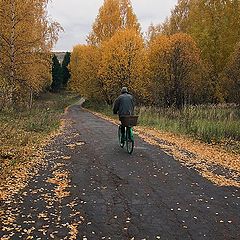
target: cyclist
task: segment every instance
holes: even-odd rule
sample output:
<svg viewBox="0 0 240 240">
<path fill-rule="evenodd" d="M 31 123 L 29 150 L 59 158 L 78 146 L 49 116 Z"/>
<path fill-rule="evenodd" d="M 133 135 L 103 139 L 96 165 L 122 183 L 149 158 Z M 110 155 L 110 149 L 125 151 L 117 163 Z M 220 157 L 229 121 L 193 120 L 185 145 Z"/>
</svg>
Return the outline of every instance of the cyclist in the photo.
<svg viewBox="0 0 240 240">
<path fill-rule="evenodd" d="M 133 97 L 128 91 L 127 87 L 123 87 L 121 90 L 121 95 L 114 101 L 113 110 L 113 114 L 118 114 L 119 116 L 119 120 L 122 122 L 123 117 L 126 115 L 134 115 L 134 102 Z M 125 127 L 123 127 L 121 128 L 122 134 L 122 140 L 120 141 L 124 142 L 125 134 Z"/>
</svg>

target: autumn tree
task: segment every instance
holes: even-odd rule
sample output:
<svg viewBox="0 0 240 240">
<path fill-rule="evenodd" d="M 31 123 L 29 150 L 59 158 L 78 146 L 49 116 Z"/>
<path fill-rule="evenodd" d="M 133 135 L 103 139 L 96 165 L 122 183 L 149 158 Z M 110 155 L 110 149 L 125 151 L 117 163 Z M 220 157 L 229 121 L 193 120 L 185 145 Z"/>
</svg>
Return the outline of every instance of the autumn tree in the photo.
<svg viewBox="0 0 240 240">
<path fill-rule="evenodd" d="M 71 76 L 69 70 L 68 65 L 69 67 L 71 54 L 70 52 L 67 52 L 64 57 L 62 64 L 62 81 L 63 87 L 66 87 L 69 80 Z"/>
<path fill-rule="evenodd" d="M 146 38 L 148 42 L 150 42 L 154 40 L 159 34 L 162 34 L 162 28 L 161 24 L 153 25 L 155 24 L 151 23 L 146 33 Z"/>
<path fill-rule="evenodd" d="M 230 0 L 225 1 L 215 0 L 207 1 L 200 0 L 193 4 L 189 19 L 190 23 L 189 30 L 190 33 L 196 41 L 201 49 L 203 58 L 207 60 L 211 66 L 211 80 L 213 85 L 215 89 L 214 98 L 215 101 L 224 101 L 224 87 L 221 83 L 221 74 L 227 63 L 227 60 L 233 51 L 236 44 L 240 38 L 240 2 L 237 0 L 232 1 Z"/>
<path fill-rule="evenodd" d="M 169 67 L 171 55 L 171 46 L 169 37 L 163 35 L 159 35 L 152 40 L 149 46 L 148 54 L 149 64 L 149 74 L 151 85 L 152 104 L 160 105 L 160 104 L 169 102 L 170 93 L 171 87 L 170 75 L 170 71 Z"/>
<path fill-rule="evenodd" d="M 100 9 L 95 21 L 92 27 L 92 30 L 87 39 L 88 44 L 98 46 L 103 42 L 110 39 L 115 33 L 122 29 L 132 28 L 140 33 L 140 25 L 135 14 L 134 14 L 130 0 L 105 0 L 103 5 Z"/>
<path fill-rule="evenodd" d="M 143 97 L 144 93 L 144 84 L 147 84 L 147 81 L 143 82 L 143 76 L 145 64 L 146 59 L 145 58 L 144 45 L 142 37 L 133 29 L 128 30 L 122 30 L 116 33 L 110 40 L 103 43 L 101 51 L 102 55 L 102 58 L 99 71 L 99 78 L 102 84 L 102 89 L 104 93 L 105 100 L 108 104 L 112 104 L 113 101 L 119 93 L 120 89 L 124 86 L 127 86 L 134 95 L 139 98 Z"/>
<path fill-rule="evenodd" d="M 70 89 L 78 93 L 82 96 L 88 99 L 101 101 L 103 98 L 102 87 L 98 79 L 99 64 L 101 57 L 100 52 L 98 48 L 94 46 L 82 45 L 75 46 L 71 55 L 70 66 L 71 79 L 69 85 L 70 83 Z"/>
<path fill-rule="evenodd" d="M 29 96 L 29 105 L 31 106 L 33 94 L 38 92 L 47 85 L 51 85 L 51 49 L 57 38 L 59 27 L 58 23 L 50 22 L 48 18 L 46 10 L 48 0 L 30 0 L 26 1 L 14 0 L 0 0 L 0 6 L 0 40 L 1 44 L 0 53 L 0 73 L 4 78 L 8 85 L 9 104 L 12 105 L 27 96 Z"/>
<path fill-rule="evenodd" d="M 188 33 L 189 19 L 190 8 L 192 0 L 178 0 L 178 1 L 175 7 L 171 12 L 171 13 L 170 17 L 167 17 L 163 23 L 155 25 L 151 24 L 148 29 L 147 36 L 149 41 L 153 40 L 153 38 L 160 34 L 165 35 L 172 35 L 178 33 Z"/>
<path fill-rule="evenodd" d="M 201 78 L 199 75 L 201 65 L 200 52 L 194 41 L 189 35 L 183 34 L 174 34 L 176 35 L 168 36 L 160 35 L 152 41 L 149 47 L 149 66 L 150 78 L 152 85 L 152 91 L 154 102 L 159 105 L 175 106 L 178 108 L 182 108 L 184 104 L 189 104 L 193 102 L 195 95 L 200 87 L 201 82 Z"/>
<path fill-rule="evenodd" d="M 139 33 L 140 34 L 141 29 L 136 15 L 133 10 L 132 5 L 130 0 L 119 0 L 120 7 L 120 11 L 121 27 L 123 29 L 133 29 Z"/>
<path fill-rule="evenodd" d="M 179 32 L 184 32 L 190 34 L 196 42 L 201 51 L 202 58 L 204 59 L 209 67 L 210 74 L 209 80 L 214 91 L 212 98 L 212 102 L 220 102 L 224 101 L 226 97 L 223 82 L 221 78 L 223 70 L 227 64 L 227 60 L 233 51 L 236 44 L 240 38 L 240 4 L 239 0 L 228 0 L 224 1 L 220 0 L 211 0 L 207 1 L 203 0 L 179 0 L 175 8 L 171 13 L 171 17 L 167 19 L 163 25 L 163 33 L 170 35 Z M 228 84 L 225 81 L 224 84 Z"/>
<path fill-rule="evenodd" d="M 189 22 L 189 18 L 191 3 L 195 0 L 178 0 L 178 2 L 175 7 L 171 12 L 171 16 L 168 18 L 166 20 L 162 25 L 162 30 L 164 34 L 171 35 L 182 32 L 187 33 L 188 31 Z"/>
<path fill-rule="evenodd" d="M 75 47 L 72 56 L 70 66 L 72 75 L 70 84 L 71 88 L 78 91 L 87 98 L 93 98 L 97 96 L 110 104 L 112 103 L 113 99 L 120 90 L 111 88 L 119 85 L 115 83 L 117 81 L 128 84 L 133 80 L 133 68 L 137 68 L 136 77 L 139 73 L 139 70 L 136 65 L 136 57 L 143 48 L 143 39 L 141 38 L 140 25 L 134 12 L 130 0 L 105 0 L 93 25 L 92 30 L 87 39 L 88 46 L 84 46 L 80 45 Z M 117 58 L 113 60 L 115 47 L 118 55 Z M 116 64 L 115 69 L 109 69 L 112 65 L 111 60 Z M 107 79 L 113 78 L 111 83 Z M 111 46 L 108 50 L 108 43 Z M 143 60 L 143 55 L 139 58 Z M 115 46 L 119 43 L 119 47 Z M 129 38 L 129 43 L 126 42 Z M 139 52 L 136 51 L 141 48 Z M 139 66 L 141 69 L 141 64 Z"/>
</svg>

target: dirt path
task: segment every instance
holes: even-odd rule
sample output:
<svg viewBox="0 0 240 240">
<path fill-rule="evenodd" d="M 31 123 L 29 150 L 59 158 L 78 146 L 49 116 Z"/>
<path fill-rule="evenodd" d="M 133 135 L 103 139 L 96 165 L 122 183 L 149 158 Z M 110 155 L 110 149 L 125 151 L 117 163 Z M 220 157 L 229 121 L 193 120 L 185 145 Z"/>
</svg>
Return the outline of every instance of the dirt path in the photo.
<svg viewBox="0 0 240 240">
<path fill-rule="evenodd" d="M 38 174 L 30 181 L 28 187 L 13 199 L 5 202 L 3 206 L 4 212 L 2 226 L 1 239 L 82 239 L 87 240 L 111 239 L 116 240 L 171 239 L 215 239 L 219 240 L 240 239 L 240 192 L 238 188 L 228 187 L 218 187 L 199 175 L 194 169 L 188 169 L 158 148 L 136 138 L 136 146 L 134 154 L 131 156 L 118 146 L 116 135 L 117 129 L 115 125 L 99 118 L 75 105 L 70 107 L 66 115 L 66 125 L 62 134 L 54 139 L 46 149 L 47 155 L 45 164 Z"/>
</svg>

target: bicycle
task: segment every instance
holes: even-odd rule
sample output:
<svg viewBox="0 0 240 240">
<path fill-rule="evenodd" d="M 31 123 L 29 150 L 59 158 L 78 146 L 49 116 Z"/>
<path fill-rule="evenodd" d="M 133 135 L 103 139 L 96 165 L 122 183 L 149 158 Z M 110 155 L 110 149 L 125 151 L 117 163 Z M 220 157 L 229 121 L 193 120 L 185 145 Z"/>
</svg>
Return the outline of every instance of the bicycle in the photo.
<svg viewBox="0 0 240 240">
<path fill-rule="evenodd" d="M 133 126 L 137 125 L 138 116 L 127 115 L 120 118 L 121 122 L 121 123 L 118 128 L 118 136 L 119 144 L 121 148 L 124 148 L 125 143 L 126 145 L 127 153 L 132 154 L 134 147 L 134 143 Z M 122 128 L 124 128 L 125 136 L 122 136 Z"/>
</svg>

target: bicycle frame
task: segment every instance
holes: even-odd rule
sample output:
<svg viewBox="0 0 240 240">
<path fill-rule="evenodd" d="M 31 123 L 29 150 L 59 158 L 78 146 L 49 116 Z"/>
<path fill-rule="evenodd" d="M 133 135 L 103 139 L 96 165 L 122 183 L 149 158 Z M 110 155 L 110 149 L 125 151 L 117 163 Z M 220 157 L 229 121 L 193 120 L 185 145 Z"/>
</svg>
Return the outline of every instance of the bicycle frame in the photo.
<svg viewBox="0 0 240 240">
<path fill-rule="evenodd" d="M 123 148 L 126 143 L 127 152 L 130 154 L 132 154 L 134 146 L 134 141 L 133 128 L 130 126 L 124 127 L 126 126 L 119 125 L 118 131 L 118 135 L 120 147 L 122 147 Z M 125 129 L 124 128 L 125 136 L 122 136 L 122 130 L 123 126 Z"/>
</svg>

